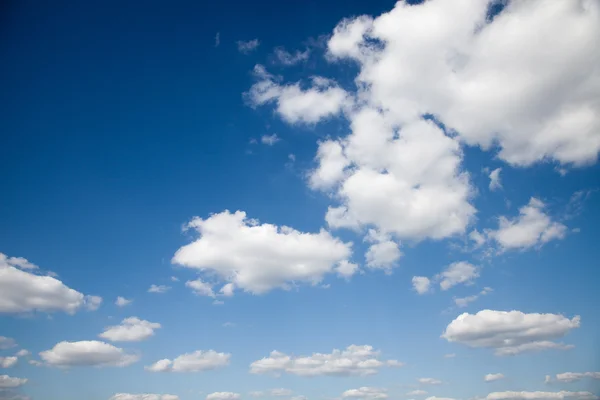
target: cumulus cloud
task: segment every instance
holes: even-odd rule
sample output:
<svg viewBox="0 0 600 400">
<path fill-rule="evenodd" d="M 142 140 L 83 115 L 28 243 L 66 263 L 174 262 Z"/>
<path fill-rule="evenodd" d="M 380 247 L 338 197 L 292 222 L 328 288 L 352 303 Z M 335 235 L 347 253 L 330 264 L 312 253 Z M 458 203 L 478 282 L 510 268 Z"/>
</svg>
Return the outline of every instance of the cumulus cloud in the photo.
<svg viewBox="0 0 600 400">
<path fill-rule="evenodd" d="M 459 316 L 448 325 L 442 337 L 450 342 L 455 342 L 476 348 L 489 348 L 494 349 L 496 355 L 516 355 L 524 352 L 539 351 L 549 349 L 567 349 L 573 347 L 552 341 L 567 335 L 571 330 L 580 327 L 580 317 L 576 316 L 570 319 L 558 314 L 546 314 L 532 313 L 528 314 L 518 311 L 505 311 L 483 310 L 475 314 L 464 313 Z"/>
<path fill-rule="evenodd" d="M 277 375 L 284 373 L 302 376 L 364 376 L 376 374 L 382 368 L 386 366 L 400 366 L 404 365 L 396 360 L 381 361 L 380 352 L 367 345 L 360 346 L 352 345 L 343 350 L 334 349 L 331 353 L 314 353 L 310 356 L 291 356 L 274 350 L 268 357 L 253 362 L 250 366 L 250 372 L 254 374 L 266 374 L 271 373 Z"/>
<path fill-rule="evenodd" d="M 436 280 L 440 280 L 440 288 L 443 290 L 447 290 L 459 284 L 471 284 L 479 275 L 479 268 L 467 262 L 462 261 L 460 262 L 456 262 L 449 265 L 446 270 L 437 275 Z"/>
<path fill-rule="evenodd" d="M 115 306 L 116 305 L 119 307 L 123 307 L 132 303 L 133 300 L 124 298 L 125 297 L 118 296 L 115 302 Z"/>
<path fill-rule="evenodd" d="M 72 315 L 81 308 L 92 310 L 97 309 L 103 299 L 97 296 L 87 296 L 67 286 L 62 282 L 54 277 L 37 275 L 28 270 L 37 270 L 37 268 L 31 268 L 28 261 L 19 257 L 8 257 L 0 252 L 0 313 L 22 313 L 38 311 L 45 312 L 53 312 L 62 311 Z M 22 270 L 24 264 L 27 270 Z"/>
<path fill-rule="evenodd" d="M 350 257 L 352 243 L 344 243 L 323 229 L 317 233 L 304 233 L 285 226 L 281 227 L 247 218 L 243 211 L 232 213 L 225 211 L 204 219 L 196 217 L 189 222 L 188 227 L 197 231 L 200 236 L 195 241 L 180 248 L 174 256 L 172 262 L 187 267 L 213 273 L 222 279 L 245 291 L 257 294 L 265 293 L 276 288 L 289 289 L 293 283 L 301 283 L 318 284 L 326 274 L 332 273 Z"/>
<path fill-rule="evenodd" d="M 192 281 L 187 281 L 184 286 L 191 288 L 195 294 L 200 296 L 215 297 L 215 294 L 212 288 L 212 285 L 208 283 L 203 281 L 203 280 L 199 278 Z"/>
<path fill-rule="evenodd" d="M 3 336 L 0 336 L 0 350 L 4 350 L 12 348 L 17 346 L 17 344 L 15 340 L 11 338 Z"/>
<path fill-rule="evenodd" d="M 486 295 L 493 291 L 493 289 L 488 287 L 485 287 L 484 289 L 477 294 L 461 298 L 454 297 L 454 301 L 456 305 L 457 306 L 461 308 L 467 307 L 469 303 L 473 302 L 479 298 L 481 296 Z"/>
<path fill-rule="evenodd" d="M 501 168 L 497 168 L 493 170 L 492 170 L 489 175 L 490 182 L 489 184 L 489 188 L 491 191 L 495 191 L 501 189 L 502 187 L 500 176 Z"/>
<path fill-rule="evenodd" d="M 101 341 L 88 341 L 70 342 L 64 341 L 57 344 L 51 349 L 38 353 L 46 365 L 60 367 L 93 366 L 106 367 L 110 366 L 119 367 L 124 367 L 132 364 L 138 361 L 140 357 L 139 354 L 128 353 L 122 349 Z"/>
<path fill-rule="evenodd" d="M 18 357 L 25 357 L 30 355 L 30 353 L 29 351 L 25 349 L 20 349 L 15 355 Z"/>
<path fill-rule="evenodd" d="M 337 141 L 331 140 L 327 140 L 319 143 L 316 159 L 318 163 L 318 167 L 311 172 L 309 178 L 309 185 L 314 189 L 329 189 L 340 181 L 344 177 L 345 169 L 349 166 L 349 162 L 343 153 L 343 146 Z"/>
<path fill-rule="evenodd" d="M 430 289 L 431 285 L 431 282 L 429 278 L 421 276 L 413 276 L 412 281 L 413 289 L 419 294 L 423 294 L 427 293 Z"/>
<path fill-rule="evenodd" d="M 18 357 L 13 356 L 11 357 L 0 357 L 0 368 L 10 368 L 14 366 L 18 361 Z"/>
<path fill-rule="evenodd" d="M 496 373 L 492 374 L 486 374 L 484 377 L 484 381 L 487 382 L 492 382 L 498 380 L 504 379 L 506 377 L 501 373 Z"/>
<path fill-rule="evenodd" d="M 11 377 L 7 375 L 0 375 L 0 389 L 10 389 L 19 387 L 23 385 L 29 381 L 25 378 L 21 378 Z"/>
<path fill-rule="evenodd" d="M 402 254 L 397 243 L 393 241 L 390 235 L 380 233 L 375 230 L 371 229 L 365 238 L 365 242 L 371 243 L 365 255 L 367 267 L 374 269 L 381 269 L 389 273 L 391 269 L 397 266 L 397 262 L 401 258 Z"/>
<path fill-rule="evenodd" d="M 213 392 L 215 393 L 211 393 L 206 396 L 206 400 L 238 400 L 241 398 L 240 394 L 231 392 Z"/>
<path fill-rule="evenodd" d="M 388 397 L 386 389 L 373 387 L 359 387 L 361 388 L 347 390 L 342 394 L 342 398 L 347 398 L 370 399 L 387 399 Z"/>
<path fill-rule="evenodd" d="M 488 236 L 496 241 L 502 251 L 520 249 L 527 249 L 533 247 L 538 247 L 550 241 L 564 238 L 567 231 L 567 227 L 561 223 L 552 220 L 544 211 L 545 206 L 543 202 L 536 198 L 531 198 L 528 205 L 524 206 L 519 209 L 519 216 L 511 219 L 504 217 L 499 217 L 499 226 L 497 230 L 492 230 L 487 232 Z"/>
<path fill-rule="evenodd" d="M 494 392 L 487 395 L 485 399 L 488 400 L 558 400 L 568 399 L 579 400 L 595 400 L 599 398 L 592 393 L 583 391 L 575 392 L 568 391 L 552 392 L 547 392 L 537 391 L 533 392 L 521 391 L 520 392 L 514 391 L 506 391 L 504 392 Z"/>
<path fill-rule="evenodd" d="M 418 381 L 420 384 L 429 385 L 438 385 L 442 384 L 442 381 L 434 378 L 419 378 Z"/>
<path fill-rule="evenodd" d="M 115 342 L 119 341 L 124 342 L 132 342 L 146 340 L 154 335 L 154 330 L 162 327 L 159 323 L 154 323 L 144 320 L 142 320 L 137 317 L 128 317 L 130 318 L 123 319 L 120 325 L 107 327 L 104 332 L 99 335 L 99 337 Z"/>
<path fill-rule="evenodd" d="M 160 360 L 149 366 L 145 367 L 145 369 L 151 372 L 200 372 L 224 367 L 229 365 L 231 354 L 227 353 L 220 353 L 213 350 L 204 351 L 200 350 L 194 352 L 181 355 L 177 357 L 173 360 L 167 359 Z"/>
<path fill-rule="evenodd" d="M 179 396 L 175 395 L 167 394 L 135 394 L 121 393 L 117 393 L 109 398 L 109 400 L 179 400 Z"/>
<path fill-rule="evenodd" d="M 348 102 L 348 96 L 346 92 L 333 82 L 321 77 L 316 77 L 312 79 L 313 86 L 307 89 L 302 88 L 299 83 L 287 85 L 280 84 L 278 78 L 268 73 L 263 66 L 257 65 L 254 70 L 257 81 L 244 96 L 249 105 L 254 107 L 270 103 L 275 103 L 277 113 L 285 120 L 290 123 L 301 123 L 314 124 L 323 119 L 337 115 Z"/>
<path fill-rule="evenodd" d="M 149 293 L 165 293 L 171 289 L 171 287 L 164 285 L 158 285 L 152 284 L 148 290 Z"/>
<path fill-rule="evenodd" d="M 237 41 L 237 43 L 238 51 L 244 54 L 248 54 L 252 52 L 257 49 L 261 42 L 257 39 L 251 39 L 253 40 L 243 41 Z"/>
</svg>

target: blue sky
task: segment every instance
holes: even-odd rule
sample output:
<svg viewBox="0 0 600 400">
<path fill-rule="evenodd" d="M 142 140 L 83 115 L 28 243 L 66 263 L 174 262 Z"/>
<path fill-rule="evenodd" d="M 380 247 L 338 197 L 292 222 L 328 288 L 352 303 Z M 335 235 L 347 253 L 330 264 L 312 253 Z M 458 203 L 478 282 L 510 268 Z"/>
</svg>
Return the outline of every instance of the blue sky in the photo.
<svg viewBox="0 0 600 400">
<path fill-rule="evenodd" d="M 0 41 L 0 132 L 4 149 L 0 179 L 4 192 L 0 200 L 0 399 L 64 400 L 413 399 L 595 399 L 600 393 L 598 258 L 600 115 L 600 53 L 594 42 L 600 33 L 600 5 L 594 0 L 485 2 L 428 0 L 422 4 L 386 1 L 218 3 L 108 2 L 93 4 L 16 2 L 3 6 Z"/>
</svg>

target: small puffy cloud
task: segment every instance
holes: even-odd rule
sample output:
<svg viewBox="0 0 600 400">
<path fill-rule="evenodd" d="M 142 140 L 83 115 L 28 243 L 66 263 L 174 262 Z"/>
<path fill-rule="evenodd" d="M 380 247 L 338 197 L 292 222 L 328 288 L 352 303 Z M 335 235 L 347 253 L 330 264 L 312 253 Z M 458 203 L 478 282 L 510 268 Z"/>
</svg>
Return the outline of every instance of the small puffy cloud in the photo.
<svg viewBox="0 0 600 400">
<path fill-rule="evenodd" d="M 420 384 L 427 385 L 438 385 L 442 384 L 442 381 L 437 379 L 431 378 L 419 378 L 418 381 Z"/>
<path fill-rule="evenodd" d="M 82 307 L 92 311 L 98 307 L 102 299 L 96 296 L 88 296 L 68 287 L 59 280 L 53 277 L 37 275 L 22 269 L 23 265 L 30 266 L 26 259 L 18 257 L 8 257 L 0 252 L 0 313 L 22 313 L 38 311 L 45 312 L 51 312 L 62 311 L 72 315 Z M 37 268 L 28 268 L 28 270 L 37 270 Z"/>
<path fill-rule="evenodd" d="M 275 103 L 277 113 L 285 120 L 290 123 L 300 123 L 313 124 L 330 117 L 337 115 L 349 102 L 347 93 L 333 82 L 321 77 L 313 78 L 313 86 L 304 90 L 299 83 L 286 85 L 280 84 L 277 78 L 267 72 L 263 66 L 256 65 L 254 71 L 257 81 L 244 96 L 250 106 L 254 107 L 271 103 Z"/>
<path fill-rule="evenodd" d="M 342 393 L 342 398 L 370 399 L 374 400 L 383 399 L 387 399 L 388 395 L 386 389 L 373 387 L 359 387 L 361 388 L 347 390 Z"/>
<path fill-rule="evenodd" d="M 314 285 L 318 284 L 326 274 L 334 273 L 338 267 L 350 257 L 352 243 L 344 243 L 323 229 L 317 233 L 304 233 L 285 226 L 280 227 L 272 224 L 262 224 L 256 220 L 247 218 L 243 211 L 232 213 L 225 211 L 205 219 L 197 217 L 191 220 L 187 227 L 197 230 L 199 237 L 195 241 L 180 248 L 173 257 L 173 263 L 211 273 L 245 291 L 257 294 L 262 294 L 277 288 L 288 289 L 294 284 L 304 282 Z"/>
<path fill-rule="evenodd" d="M 365 254 L 366 262 L 367 267 L 374 269 L 382 269 L 389 273 L 397 264 L 402 255 L 398 243 L 392 240 L 390 235 L 380 233 L 375 230 L 371 229 L 368 233 L 364 240 L 369 243 L 372 243 Z"/>
<path fill-rule="evenodd" d="M 551 340 L 565 337 L 571 330 L 580 327 L 580 316 L 570 319 L 558 314 L 546 314 L 532 313 L 528 314 L 518 311 L 505 311 L 483 310 L 475 314 L 463 313 L 450 323 L 441 337 L 451 342 L 455 342 L 476 348 L 489 348 L 494 349 L 496 355 L 514 355 L 526 352 L 550 349 L 567 349 L 573 346 L 557 343 Z"/>
<path fill-rule="evenodd" d="M 15 355 L 18 357 L 25 357 L 30 355 L 30 353 L 29 351 L 25 349 L 20 349 Z"/>
<path fill-rule="evenodd" d="M 531 198 L 528 205 L 524 206 L 519 209 L 519 216 L 511 219 L 504 217 L 499 217 L 499 226 L 497 230 L 491 230 L 487 232 L 488 236 L 496 241 L 502 251 L 524 249 L 541 246 L 550 241 L 564 238 L 567 231 L 567 227 L 561 223 L 552 220 L 544 211 L 545 206 L 543 202 L 535 198 Z"/>
<path fill-rule="evenodd" d="M 200 372 L 224 367 L 229 365 L 231 354 L 227 353 L 220 353 L 213 350 L 203 351 L 199 350 L 194 352 L 181 355 L 177 357 L 173 360 L 167 359 L 160 360 L 149 366 L 145 367 L 146 370 L 153 372 Z"/>
<path fill-rule="evenodd" d="M 488 287 L 485 287 L 484 289 L 477 294 L 461 298 L 454 298 L 454 301 L 457 307 L 462 308 L 467 307 L 469 303 L 473 302 L 479 298 L 481 296 L 486 295 L 493 291 L 493 289 Z"/>
<path fill-rule="evenodd" d="M 430 289 L 431 285 L 431 282 L 429 278 L 421 276 L 413 276 L 412 281 L 413 289 L 419 294 L 423 294 L 427 293 Z"/>
<path fill-rule="evenodd" d="M 488 400 L 562 400 L 566 399 L 581 400 L 595 400 L 599 398 L 592 393 L 583 391 L 575 392 L 568 391 L 552 392 L 547 392 L 537 391 L 533 392 L 521 391 L 520 392 L 514 391 L 506 391 L 504 392 L 494 392 L 487 395 L 485 399 Z"/>
<path fill-rule="evenodd" d="M 238 400 L 241 398 L 240 394 L 232 392 L 213 392 L 215 393 L 211 393 L 206 396 L 206 400 Z"/>
<path fill-rule="evenodd" d="M 18 361 L 18 357 L 13 356 L 11 357 L 0 357 L 0 368 L 9 368 L 15 366 Z"/>
<path fill-rule="evenodd" d="M 367 345 L 360 346 L 352 345 L 343 350 L 334 350 L 330 353 L 314 353 L 310 356 L 291 356 L 274 350 L 268 357 L 253 362 L 250 366 L 250 372 L 254 374 L 266 374 L 271 373 L 277 375 L 283 373 L 302 376 L 364 376 L 376 374 L 382 368 L 386 366 L 397 366 L 402 364 L 394 360 L 396 365 L 389 365 L 384 361 L 380 359 L 380 352 Z"/>
<path fill-rule="evenodd" d="M 29 381 L 25 378 L 21 378 L 11 377 L 7 375 L 0 375 L 0 389 L 10 389 L 19 387 L 23 385 Z"/>
<path fill-rule="evenodd" d="M 162 327 L 159 323 L 154 323 L 134 317 L 128 317 L 130 318 L 123 319 L 120 325 L 107 327 L 104 332 L 99 335 L 99 337 L 115 342 L 133 342 L 146 340 L 154 335 L 154 330 Z"/>
<path fill-rule="evenodd" d="M 0 336 L 0 350 L 4 350 L 12 348 L 17 346 L 17 344 L 15 340 L 11 338 L 3 336 Z"/>
<path fill-rule="evenodd" d="M 125 297 L 118 296 L 115 302 L 115 306 L 116 305 L 119 307 L 123 307 L 128 305 L 132 303 L 133 300 L 124 298 Z"/>
<path fill-rule="evenodd" d="M 440 280 L 440 288 L 443 290 L 447 290 L 459 284 L 471 284 L 475 278 L 479 277 L 479 268 L 467 262 L 462 261 L 450 264 L 447 268 L 437 276 L 437 280 Z"/>
<path fill-rule="evenodd" d="M 274 56 L 276 63 L 286 66 L 291 66 L 307 60 L 310 54 L 310 49 L 307 49 L 303 52 L 298 50 L 293 54 L 287 51 L 281 47 L 277 47 L 274 51 Z"/>
<path fill-rule="evenodd" d="M 557 374 L 556 375 L 556 381 L 565 383 L 569 383 L 579 381 L 586 378 L 600 380 L 600 372 L 566 372 Z"/>
<path fill-rule="evenodd" d="M 506 377 L 501 373 L 494 373 L 492 374 L 486 374 L 484 377 L 484 381 L 487 382 L 491 382 L 503 379 Z"/>
<path fill-rule="evenodd" d="M 423 390 L 414 390 L 407 393 L 405 394 L 408 396 L 420 396 L 428 394 L 428 392 Z"/>
<path fill-rule="evenodd" d="M 495 191 L 501 189 L 502 187 L 500 176 L 501 168 L 496 168 L 489 173 L 489 180 L 490 178 L 489 189 L 491 191 Z"/>
<path fill-rule="evenodd" d="M 158 285 L 152 284 L 148 290 L 148 293 L 165 293 L 171 289 L 171 287 L 164 285 Z"/>
<path fill-rule="evenodd" d="M 248 54 L 255 50 L 259 47 L 260 43 L 261 42 L 257 39 L 251 39 L 253 40 L 243 41 L 237 41 L 237 43 L 238 51 L 244 54 Z"/>
<path fill-rule="evenodd" d="M 261 143 L 270 146 L 272 146 L 281 140 L 280 139 L 277 135 L 278 134 L 273 134 L 271 135 L 263 135 L 261 138 Z"/>
<path fill-rule="evenodd" d="M 186 281 L 185 286 L 192 289 L 195 294 L 200 296 L 215 297 L 215 295 L 211 284 L 203 281 L 203 280 L 199 278 L 192 281 Z"/>
<path fill-rule="evenodd" d="M 167 394 L 135 394 L 121 393 L 117 393 L 109 398 L 109 400 L 179 400 L 179 396 L 175 395 Z"/>
<path fill-rule="evenodd" d="M 106 367 L 110 366 L 123 367 L 130 365 L 138 361 L 140 357 L 138 354 L 128 353 L 122 349 L 100 341 L 88 341 L 70 342 L 64 341 L 57 344 L 51 349 L 39 353 L 43 361 L 49 366 L 64 367 L 87 366 L 98 366 Z"/>
</svg>

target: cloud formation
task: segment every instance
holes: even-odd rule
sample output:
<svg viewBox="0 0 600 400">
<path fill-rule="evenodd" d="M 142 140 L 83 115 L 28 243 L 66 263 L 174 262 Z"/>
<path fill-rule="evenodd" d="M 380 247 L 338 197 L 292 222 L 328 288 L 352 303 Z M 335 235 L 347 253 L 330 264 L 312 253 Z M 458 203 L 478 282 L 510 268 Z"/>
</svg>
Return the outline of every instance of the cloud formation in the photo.
<svg viewBox="0 0 600 400">
<path fill-rule="evenodd" d="M 144 367 L 146 370 L 152 372 L 200 372 L 224 367 L 229 365 L 231 354 L 227 353 L 220 353 L 213 350 L 204 351 L 199 350 L 194 352 L 181 355 L 172 360 L 168 359 L 162 359 L 149 366 Z"/>
</svg>

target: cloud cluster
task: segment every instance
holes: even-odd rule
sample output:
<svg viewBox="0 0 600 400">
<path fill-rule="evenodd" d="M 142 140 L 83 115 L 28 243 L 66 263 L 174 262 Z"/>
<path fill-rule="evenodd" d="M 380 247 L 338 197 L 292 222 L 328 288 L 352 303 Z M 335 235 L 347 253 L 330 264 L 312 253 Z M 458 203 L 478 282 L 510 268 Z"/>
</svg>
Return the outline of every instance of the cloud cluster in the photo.
<svg viewBox="0 0 600 400">
<path fill-rule="evenodd" d="M 145 369 L 151 372 L 200 372 L 224 367 L 229 365 L 231 354 L 225 353 L 220 353 L 213 350 L 203 351 L 199 350 L 194 352 L 181 355 L 172 360 L 168 359 L 162 359 L 149 366 L 146 366 Z"/>
<path fill-rule="evenodd" d="M 88 341 L 70 342 L 64 341 L 57 344 L 51 349 L 38 353 L 46 365 L 60 367 L 94 366 L 103 367 L 124 367 L 132 364 L 138 361 L 140 357 L 139 354 L 129 353 L 122 349 L 101 341 Z"/>
<path fill-rule="evenodd" d="M 288 289 L 296 283 L 318 284 L 325 275 L 337 272 L 338 268 L 346 266 L 351 253 L 351 243 L 344 243 L 323 229 L 317 233 L 304 233 L 285 226 L 280 227 L 247 218 L 243 211 L 232 213 L 225 211 L 204 219 L 197 217 L 188 223 L 188 227 L 196 230 L 199 236 L 195 241 L 180 248 L 173 257 L 173 263 L 205 272 L 213 273 L 230 284 L 222 289 L 223 294 L 233 294 L 233 287 L 257 294 L 265 293 L 276 288 Z M 201 294 L 212 295 L 212 290 L 203 281 L 187 284 Z"/>
<path fill-rule="evenodd" d="M 399 367 L 404 364 L 396 360 L 389 360 L 385 361 L 380 359 L 380 352 L 367 345 L 351 345 L 343 350 L 334 349 L 331 353 L 314 353 L 310 356 L 292 356 L 276 351 L 271 352 L 270 356 L 254 362 L 250 365 L 250 372 L 256 374 L 266 374 L 271 373 L 276 375 L 284 373 L 302 376 L 364 376 L 376 374 L 382 367 Z"/>
<path fill-rule="evenodd" d="M 475 314 L 464 313 L 459 316 L 448 325 L 442 337 L 450 342 L 455 342 L 476 348 L 489 348 L 494 349 L 496 355 L 515 355 L 526 352 L 550 349 L 568 349 L 574 346 L 555 342 L 552 340 L 564 337 L 573 329 L 580 328 L 580 317 L 576 316 L 570 319 L 558 314 L 546 314 L 532 313 L 528 314 L 518 311 L 505 311 L 483 310 Z"/>
<path fill-rule="evenodd" d="M 431 285 L 438 282 L 441 290 L 445 291 L 459 284 L 471 285 L 475 279 L 479 277 L 479 273 L 480 267 L 464 261 L 460 261 L 452 263 L 444 270 L 430 279 L 422 276 L 416 276 L 412 278 L 413 289 L 419 294 L 425 294 L 431 290 Z"/>
</svg>

